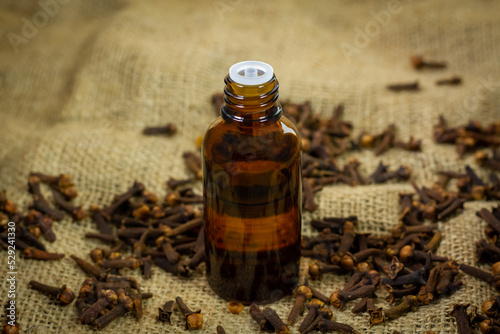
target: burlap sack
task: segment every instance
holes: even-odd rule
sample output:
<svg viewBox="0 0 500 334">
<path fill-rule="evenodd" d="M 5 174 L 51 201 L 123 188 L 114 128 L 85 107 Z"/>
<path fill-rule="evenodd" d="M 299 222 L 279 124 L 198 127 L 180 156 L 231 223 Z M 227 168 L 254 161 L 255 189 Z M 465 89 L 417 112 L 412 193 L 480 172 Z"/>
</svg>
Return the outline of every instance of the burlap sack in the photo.
<svg viewBox="0 0 500 334">
<path fill-rule="evenodd" d="M 442 112 L 454 126 L 473 118 L 486 123 L 499 118 L 500 66 L 499 1 L 372 1 L 368 2 L 320 1 L 315 2 L 218 0 L 181 2 L 155 1 L 41 0 L 4 0 L 0 5 L 0 108 L 2 123 L 0 153 L 0 188 L 5 188 L 10 198 L 24 208 L 32 201 L 26 186 L 28 171 L 72 174 L 80 194 L 76 202 L 84 205 L 109 203 L 114 195 L 127 189 L 135 179 L 144 182 L 149 190 L 162 195 L 166 178 L 189 176 L 180 158 L 183 151 L 195 148 L 194 141 L 215 118 L 209 100 L 211 94 L 221 90 L 230 64 L 247 59 L 263 60 L 273 65 L 281 86 L 281 97 L 296 102 L 310 100 L 315 111 L 327 115 L 339 101 L 346 104 L 346 118 L 355 124 L 355 133 L 380 131 L 391 122 L 397 125 L 399 138 L 406 140 L 410 134 L 423 140 L 423 153 L 410 153 L 392 149 L 381 158 L 392 167 L 404 163 L 412 167 L 414 180 L 423 185 L 432 181 L 434 172 L 442 169 L 459 170 L 467 163 L 473 164 L 472 156 L 458 161 L 453 147 L 435 145 L 431 138 L 431 126 Z M 226 302 L 216 297 L 204 281 L 203 266 L 193 280 L 183 281 L 155 268 L 151 279 L 143 282 L 144 290 L 154 292 L 155 298 L 144 302 L 144 316 L 138 323 L 131 316 L 112 323 L 104 333 L 183 333 L 182 317 L 177 312 L 171 326 L 156 321 L 157 307 L 180 294 L 190 306 L 201 308 L 205 318 L 203 333 L 214 333 L 217 325 L 222 324 L 228 333 L 254 333 L 259 330 L 246 311 L 239 315 L 229 314 Z M 78 290 L 85 276 L 68 257 L 58 262 L 42 263 L 17 257 L 17 291 L 18 319 L 25 333 L 91 333 L 91 328 L 79 324 L 74 305 L 59 307 L 48 302 L 46 298 L 26 288 L 29 280 L 33 279 Z M 329 186 L 317 195 L 319 209 L 313 214 L 304 214 L 303 233 L 313 233 L 307 222 L 311 217 L 359 215 L 361 232 L 386 233 L 397 221 L 397 193 L 412 190 L 408 183 L 361 187 Z M 456 332 L 454 320 L 447 315 L 453 302 L 469 302 L 478 306 L 495 291 L 485 284 L 464 276 L 464 287 L 456 293 L 397 320 L 369 329 L 367 315 L 353 316 L 348 309 L 334 312 L 337 321 L 349 323 L 363 333 L 422 332 L 430 329 L 443 334 Z M 463 214 L 439 224 L 445 236 L 438 252 L 469 264 L 474 264 L 474 242 L 482 236 L 484 224 L 473 212 L 492 203 L 467 203 Z M 94 230 L 90 218 L 76 224 L 67 218 L 53 226 L 58 240 L 48 246 L 48 250 L 84 256 L 100 242 L 83 239 L 84 233 Z M 416 72 L 409 64 L 409 56 L 415 53 L 449 62 L 448 70 Z M 152 138 L 141 135 L 143 126 L 174 122 L 180 129 L 173 138 Z M 419 80 L 423 90 L 417 93 L 390 93 L 384 88 L 387 83 Z M 310 283 L 327 294 L 344 285 L 346 277 L 327 275 L 322 281 Z M 380 160 L 367 150 L 356 154 L 365 173 L 372 172 Z M 464 84 L 457 87 L 436 87 L 434 80 L 455 74 L 463 76 Z M 290 296 L 272 305 L 285 318 L 294 300 Z M 2 277 L 0 296 L 2 306 L 7 295 L 7 285 Z M 6 252 L 2 252 L 2 272 L 6 272 Z M 302 259 L 303 276 L 309 260 Z"/>
</svg>

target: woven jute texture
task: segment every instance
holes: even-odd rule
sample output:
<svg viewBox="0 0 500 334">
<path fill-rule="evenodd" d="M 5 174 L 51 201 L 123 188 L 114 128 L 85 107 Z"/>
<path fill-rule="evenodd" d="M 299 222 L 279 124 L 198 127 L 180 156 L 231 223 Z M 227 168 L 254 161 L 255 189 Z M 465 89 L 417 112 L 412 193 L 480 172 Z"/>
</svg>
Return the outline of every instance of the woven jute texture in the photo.
<svg viewBox="0 0 500 334">
<path fill-rule="evenodd" d="M 395 122 L 399 138 L 406 140 L 411 135 L 424 140 L 421 154 L 392 150 L 383 155 L 382 160 L 391 166 L 406 164 L 412 168 L 413 179 L 419 184 L 430 184 L 438 170 L 460 170 L 466 164 L 474 164 L 471 155 L 459 161 L 453 147 L 434 145 L 430 131 L 439 114 L 444 114 L 452 127 L 474 119 L 487 123 L 500 117 L 500 1 L 441 1 L 271 1 L 215 0 L 206 1 L 44 0 L 3 0 L 0 4 L 0 186 L 24 210 L 31 201 L 26 184 L 29 171 L 72 175 L 80 194 L 75 201 L 85 206 L 110 203 L 114 195 L 126 190 L 137 179 L 158 195 L 164 195 L 167 177 L 189 177 L 181 157 L 183 151 L 195 149 L 195 140 L 215 118 L 210 103 L 211 93 L 223 91 L 223 79 L 231 64 L 244 60 L 261 60 L 272 64 L 280 83 L 281 98 L 296 102 L 310 100 L 315 111 L 329 116 L 336 103 L 345 103 L 345 118 L 355 124 L 355 136 L 362 131 L 377 132 Z M 151 291 L 155 297 L 144 302 L 144 317 L 138 322 L 130 316 L 112 323 L 104 333 L 184 333 L 182 317 L 176 312 L 171 326 L 156 321 L 157 309 L 166 301 L 181 295 L 190 306 L 202 308 L 205 322 L 201 333 L 214 333 L 217 325 L 222 324 L 228 333 L 255 333 L 259 330 L 246 311 L 238 315 L 229 314 L 226 302 L 218 298 L 206 284 L 202 267 L 192 280 L 181 280 L 154 267 L 151 280 L 140 279 L 145 291 Z M 85 276 L 68 256 L 61 261 L 42 263 L 17 257 L 17 293 L 18 319 L 25 333 L 89 333 L 93 330 L 79 323 L 74 304 L 64 308 L 48 302 L 47 298 L 27 288 L 28 280 L 35 279 L 54 285 L 66 284 L 77 292 Z M 413 190 L 408 183 L 356 187 L 329 186 L 317 194 L 318 211 L 304 215 L 303 235 L 313 234 L 308 222 L 312 217 L 358 215 L 360 232 L 385 233 L 397 222 L 398 193 Z M 447 313 L 454 302 L 469 302 L 478 306 L 495 292 L 490 286 L 460 274 L 465 286 L 460 291 L 389 323 L 369 328 L 367 315 L 352 316 L 349 303 L 344 311 L 333 310 L 337 321 L 346 322 L 361 332 L 372 333 L 422 333 L 428 329 L 441 333 L 455 333 L 455 322 Z M 439 225 L 445 236 L 437 253 L 474 265 L 474 242 L 483 236 L 484 223 L 474 215 L 476 210 L 496 203 L 468 202 L 463 213 Z M 58 239 L 47 250 L 86 257 L 90 250 L 103 244 L 83 237 L 95 228 L 88 218 L 77 224 L 68 217 L 53 226 Z M 416 72 L 409 63 L 409 56 L 416 53 L 448 62 L 447 70 Z M 176 123 L 180 131 L 172 138 L 142 136 L 142 127 L 168 122 Z M 348 277 L 326 275 L 323 280 L 310 283 L 327 294 L 344 285 Z M 385 90 L 386 83 L 419 81 L 422 91 L 414 93 L 395 93 Z M 365 174 L 374 170 L 379 161 L 369 150 L 356 153 Z M 465 82 L 459 87 L 437 87 L 434 80 L 459 74 Z M 291 296 L 271 305 L 285 318 L 293 303 Z M 2 273 L 0 297 L 2 306 L 7 296 L 7 285 Z M 1 252 L 1 272 L 6 273 L 7 255 Z M 309 260 L 302 259 L 301 274 L 304 278 Z"/>
</svg>

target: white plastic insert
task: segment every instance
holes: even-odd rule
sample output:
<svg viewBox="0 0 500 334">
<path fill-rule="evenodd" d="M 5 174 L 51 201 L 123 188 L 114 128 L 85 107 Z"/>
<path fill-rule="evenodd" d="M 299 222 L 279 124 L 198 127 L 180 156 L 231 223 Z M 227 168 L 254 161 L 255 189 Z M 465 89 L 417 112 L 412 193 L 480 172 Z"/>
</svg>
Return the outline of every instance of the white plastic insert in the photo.
<svg viewBox="0 0 500 334">
<path fill-rule="evenodd" d="M 230 67 L 229 74 L 230 78 L 237 83 L 244 85 L 259 85 L 267 82 L 271 80 L 273 76 L 273 68 L 268 64 L 263 62 L 257 61 L 245 61 L 234 64 Z"/>
</svg>

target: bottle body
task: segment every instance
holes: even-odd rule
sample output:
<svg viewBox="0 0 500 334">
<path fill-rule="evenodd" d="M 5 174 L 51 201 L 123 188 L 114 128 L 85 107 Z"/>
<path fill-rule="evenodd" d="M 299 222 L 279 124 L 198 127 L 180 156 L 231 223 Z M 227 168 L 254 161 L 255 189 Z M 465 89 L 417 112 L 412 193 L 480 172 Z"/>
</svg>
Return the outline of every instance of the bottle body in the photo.
<svg viewBox="0 0 500 334">
<path fill-rule="evenodd" d="M 281 116 L 281 107 L 275 100 L 263 107 L 240 109 L 241 113 L 231 109 L 235 108 L 226 102 L 222 108 L 222 116 L 208 129 L 204 139 L 203 150 L 205 240 L 207 280 L 214 291 L 224 299 L 235 300 L 248 304 L 253 302 L 264 303 L 276 300 L 290 293 L 298 282 L 301 232 L 301 157 L 300 142 L 296 128 L 289 120 Z M 226 79 L 227 88 L 232 83 Z"/>
</svg>

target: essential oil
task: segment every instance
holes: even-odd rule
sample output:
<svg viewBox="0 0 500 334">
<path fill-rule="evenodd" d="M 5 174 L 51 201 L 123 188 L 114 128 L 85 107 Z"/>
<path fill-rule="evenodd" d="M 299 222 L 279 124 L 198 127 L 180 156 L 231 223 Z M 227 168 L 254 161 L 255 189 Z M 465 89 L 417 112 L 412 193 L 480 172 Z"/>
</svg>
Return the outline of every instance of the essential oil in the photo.
<svg viewBox="0 0 500 334">
<path fill-rule="evenodd" d="M 298 282 L 300 254 L 301 224 L 301 152 L 298 132 L 292 122 L 282 115 L 281 105 L 277 101 L 279 94 L 279 85 L 271 66 L 263 62 L 247 61 L 233 65 L 225 79 L 224 100 L 220 117 L 207 129 L 202 148 L 203 166 L 206 269 L 207 279 L 212 289 L 224 299 L 239 301 L 246 304 L 271 302 L 291 293 Z"/>
</svg>

